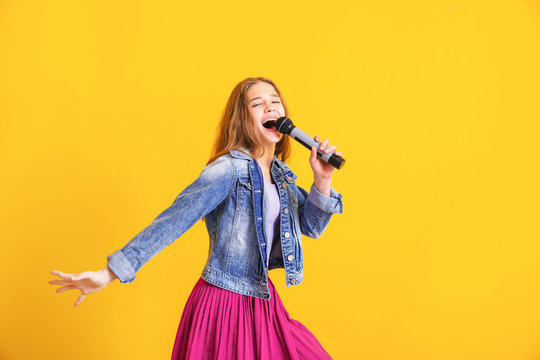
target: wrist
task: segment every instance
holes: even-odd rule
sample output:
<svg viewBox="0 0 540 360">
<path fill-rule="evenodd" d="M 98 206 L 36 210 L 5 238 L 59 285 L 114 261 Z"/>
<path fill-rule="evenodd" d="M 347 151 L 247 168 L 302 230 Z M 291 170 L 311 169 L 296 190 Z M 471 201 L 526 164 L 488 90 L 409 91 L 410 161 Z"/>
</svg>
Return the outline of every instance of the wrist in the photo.
<svg viewBox="0 0 540 360">
<path fill-rule="evenodd" d="M 314 181 L 314 185 L 317 191 L 322 194 L 328 196 L 330 196 L 331 182 L 331 177 L 327 179 L 321 178 L 315 178 Z"/>
<path fill-rule="evenodd" d="M 104 268 L 98 271 L 104 278 L 107 282 L 107 284 L 113 281 L 118 278 L 114 272 L 107 266 L 104 267 Z"/>
</svg>

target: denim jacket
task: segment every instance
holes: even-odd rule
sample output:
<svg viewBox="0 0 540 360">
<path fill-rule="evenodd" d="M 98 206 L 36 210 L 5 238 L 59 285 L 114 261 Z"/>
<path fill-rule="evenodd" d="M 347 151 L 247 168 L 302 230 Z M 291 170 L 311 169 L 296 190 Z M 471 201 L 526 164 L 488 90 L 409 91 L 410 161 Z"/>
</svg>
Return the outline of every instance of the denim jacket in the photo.
<svg viewBox="0 0 540 360">
<path fill-rule="evenodd" d="M 278 188 L 280 200 L 280 241 L 274 240 L 268 263 L 266 259 L 266 244 L 264 192 L 263 176 L 257 161 L 240 151 L 233 150 L 205 167 L 197 179 L 178 195 L 172 204 L 160 214 L 125 246 L 107 257 L 109 267 L 117 276 L 122 284 L 135 280 L 135 273 L 147 262 L 191 227 L 204 216 L 209 236 L 209 248 L 208 257 L 201 276 L 204 280 L 219 287 L 238 293 L 270 300 L 267 271 L 276 268 L 285 268 L 287 286 L 299 285 L 303 280 L 303 261 L 301 234 L 317 239 L 326 228 L 333 213 L 342 213 L 342 196 L 332 188 L 330 197 L 319 193 L 313 184 L 309 194 L 295 184 L 296 176 L 285 163 L 274 157 L 271 168 L 271 175 Z"/>
</svg>

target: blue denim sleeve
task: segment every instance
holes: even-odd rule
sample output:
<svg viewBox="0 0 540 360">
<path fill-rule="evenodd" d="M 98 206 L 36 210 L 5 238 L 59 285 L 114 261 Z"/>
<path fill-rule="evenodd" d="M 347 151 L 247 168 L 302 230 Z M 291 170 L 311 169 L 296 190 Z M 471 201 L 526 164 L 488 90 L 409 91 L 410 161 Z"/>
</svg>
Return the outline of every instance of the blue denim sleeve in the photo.
<svg viewBox="0 0 540 360">
<path fill-rule="evenodd" d="M 300 221 L 301 233 L 312 238 L 316 238 L 320 237 L 327 227 L 333 213 L 343 213 L 342 195 L 338 193 L 335 189 L 331 188 L 330 196 L 327 196 L 320 193 L 313 184 L 311 187 L 309 195 L 304 189 L 298 187 L 299 192 L 298 197 L 298 205 Z"/>
<path fill-rule="evenodd" d="M 220 204 L 228 195 L 232 185 L 234 176 L 233 165 L 229 158 L 222 157 L 205 167 L 197 179 L 178 195 L 172 204 L 160 214 L 145 228 L 121 249 L 108 256 L 108 266 L 117 276 L 121 283 L 129 283 L 135 279 L 135 273 L 154 256 L 174 241 L 197 222 Z"/>
</svg>

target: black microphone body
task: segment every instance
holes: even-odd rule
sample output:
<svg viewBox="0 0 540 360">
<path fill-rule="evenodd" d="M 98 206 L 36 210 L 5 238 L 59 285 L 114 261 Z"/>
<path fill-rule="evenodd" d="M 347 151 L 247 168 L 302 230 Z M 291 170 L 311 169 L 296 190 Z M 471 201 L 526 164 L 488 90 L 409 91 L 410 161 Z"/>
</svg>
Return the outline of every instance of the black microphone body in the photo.
<svg viewBox="0 0 540 360">
<path fill-rule="evenodd" d="M 297 127 L 293 125 L 292 121 L 287 117 L 280 117 L 276 122 L 275 126 L 278 131 L 283 134 L 288 135 L 295 140 L 308 149 L 311 150 L 313 145 L 317 150 L 317 156 L 331 165 L 337 169 L 341 169 L 345 163 L 345 159 L 341 157 L 336 155 L 332 152 L 326 154 L 320 151 L 319 150 L 320 143 L 315 141 L 313 138 L 301 130 Z"/>
</svg>

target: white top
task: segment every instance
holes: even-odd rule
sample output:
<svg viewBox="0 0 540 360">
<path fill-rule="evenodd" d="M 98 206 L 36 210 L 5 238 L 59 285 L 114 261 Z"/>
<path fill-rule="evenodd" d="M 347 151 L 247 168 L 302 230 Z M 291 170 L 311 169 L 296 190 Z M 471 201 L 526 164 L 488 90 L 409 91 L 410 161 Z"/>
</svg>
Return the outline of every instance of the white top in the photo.
<svg viewBox="0 0 540 360">
<path fill-rule="evenodd" d="M 275 184 L 273 184 L 263 177 L 264 179 L 264 199 L 266 212 L 265 221 L 265 226 L 268 244 L 267 243 L 266 256 L 266 261 L 268 265 L 270 252 L 271 252 L 273 242 L 276 236 L 279 236 L 280 229 L 279 231 L 280 200 L 278 192 Z M 279 241 L 279 238 L 276 240 Z"/>
</svg>

